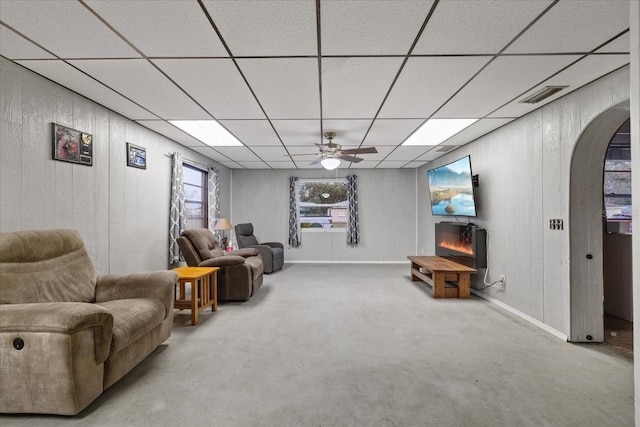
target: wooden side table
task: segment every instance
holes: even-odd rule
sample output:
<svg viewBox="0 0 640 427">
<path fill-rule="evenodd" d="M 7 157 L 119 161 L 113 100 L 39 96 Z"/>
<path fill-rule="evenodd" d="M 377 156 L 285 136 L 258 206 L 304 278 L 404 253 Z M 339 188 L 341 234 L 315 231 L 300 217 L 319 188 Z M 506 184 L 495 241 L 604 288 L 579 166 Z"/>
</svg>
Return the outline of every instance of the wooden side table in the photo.
<svg viewBox="0 0 640 427">
<path fill-rule="evenodd" d="M 179 288 L 177 293 L 174 288 L 174 309 L 191 309 L 191 321 L 192 325 L 196 325 L 198 320 L 198 313 L 208 307 L 212 307 L 212 311 L 217 311 L 217 271 L 221 268 L 217 267 L 179 267 L 174 269 L 179 275 L 178 284 Z M 190 299 L 186 299 L 186 283 L 191 283 L 191 292 Z"/>
</svg>

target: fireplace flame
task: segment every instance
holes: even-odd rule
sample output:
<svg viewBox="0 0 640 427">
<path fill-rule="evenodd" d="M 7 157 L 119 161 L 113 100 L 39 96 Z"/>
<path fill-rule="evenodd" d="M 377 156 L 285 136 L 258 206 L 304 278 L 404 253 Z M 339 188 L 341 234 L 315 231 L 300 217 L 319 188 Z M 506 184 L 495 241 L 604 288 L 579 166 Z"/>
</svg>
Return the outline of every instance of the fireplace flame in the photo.
<svg viewBox="0 0 640 427">
<path fill-rule="evenodd" d="M 469 244 L 464 244 L 457 242 L 447 241 L 439 242 L 438 246 L 447 249 L 455 250 L 455 251 L 471 255 L 475 255 L 472 246 Z"/>
</svg>

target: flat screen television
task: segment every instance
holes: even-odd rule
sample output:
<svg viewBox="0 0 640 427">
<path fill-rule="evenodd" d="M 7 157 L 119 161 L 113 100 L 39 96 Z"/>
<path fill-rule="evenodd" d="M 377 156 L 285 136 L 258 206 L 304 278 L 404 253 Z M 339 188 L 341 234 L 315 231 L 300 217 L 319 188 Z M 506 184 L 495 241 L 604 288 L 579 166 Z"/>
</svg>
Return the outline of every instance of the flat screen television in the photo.
<svg viewBox="0 0 640 427">
<path fill-rule="evenodd" d="M 432 215 L 445 216 L 458 216 L 477 217 L 470 156 L 466 156 L 456 161 L 450 163 L 427 171 L 427 178 L 429 190 Z"/>
</svg>

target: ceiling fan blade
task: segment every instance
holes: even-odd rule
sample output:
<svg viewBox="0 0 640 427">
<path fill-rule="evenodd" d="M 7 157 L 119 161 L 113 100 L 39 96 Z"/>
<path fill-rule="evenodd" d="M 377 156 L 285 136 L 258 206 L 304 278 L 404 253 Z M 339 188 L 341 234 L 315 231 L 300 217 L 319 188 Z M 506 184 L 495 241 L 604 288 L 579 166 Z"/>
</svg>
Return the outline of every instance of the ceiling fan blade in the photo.
<svg viewBox="0 0 640 427">
<path fill-rule="evenodd" d="M 315 145 L 319 148 L 321 152 L 324 152 L 331 151 L 332 148 L 328 145 L 327 144 L 323 144 L 315 143 Z"/>
<path fill-rule="evenodd" d="M 323 159 L 323 157 L 320 157 L 318 158 L 308 165 L 315 165 L 320 163 Z"/>
<path fill-rule="evenodd" d="M 374 147 L 363 147 L 361 148 L 340 150 L 343 152 L 341 153 L 350 154 L 369 154 L 378 153 L 377 149 Z"/>
<path fill-rule="evenodd" d="M 342 154 L 344 155 L 340 155 L 336 157 L 339 158 L 339 159 L 355 163 L 357 163 L 363 160 L 363 159 L 357 157 L 346 155 Z"/>
</svg>

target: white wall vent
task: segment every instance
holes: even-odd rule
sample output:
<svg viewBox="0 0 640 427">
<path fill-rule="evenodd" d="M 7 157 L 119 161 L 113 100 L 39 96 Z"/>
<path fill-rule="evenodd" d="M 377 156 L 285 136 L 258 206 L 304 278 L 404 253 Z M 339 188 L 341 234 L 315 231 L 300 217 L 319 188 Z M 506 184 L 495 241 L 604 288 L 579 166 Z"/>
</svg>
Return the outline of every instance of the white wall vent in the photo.
<svg viewBox="0 0 640 427">
<path fill-rule="evenodd" d="M 542 89 L 527 97 L 519 101 L 519 103 L 523 103 L 534 104 L 539 102 L 555 94 L 568 86 L 546 86 Z"/>
</svg>

